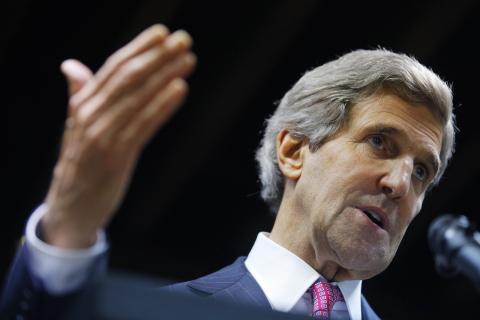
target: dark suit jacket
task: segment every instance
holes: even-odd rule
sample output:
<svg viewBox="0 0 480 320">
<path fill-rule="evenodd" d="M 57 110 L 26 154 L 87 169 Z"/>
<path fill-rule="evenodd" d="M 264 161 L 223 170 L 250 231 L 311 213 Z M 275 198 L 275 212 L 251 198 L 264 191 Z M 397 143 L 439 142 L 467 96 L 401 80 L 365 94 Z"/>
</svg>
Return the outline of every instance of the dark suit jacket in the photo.
<svg viewBox="0 0 480 320">
<path fill-rule="evenodd" d="M 239 257 L 234 263 L 216 272 L 192 281 L 167 286 L 166 289 L 176 292 L 200 296 L 242 304 L 253 305 L 265 308 L 271 308 L 269 303 L 262 290 L 248 270 L 246 268 L 244 262 L 246 257 Z M 374 320 L 379 318 L 372 309 L 362 294 L 361 308 L 363 320 Z"/>
<path fill-rule="evenodd" d="M 88 295 L 88 290 L 96 280 L 105 273 L 106 256 L 101 257 L 93 264 L 87 284 L 79 291 L 60 296 L 54 296 L 47 293 L 42 283 L 33 277 L 28 266 L 28 248 L 23 246 L 16 257 L 0 299 L 0 318 L 32 320 L 49 319 L 64 319 L 61 315 L 69 312 L 74 308 L 78 307 L 78 302 Z M 246 268 L 244 263 L 245 257 L 240 257 L 232 264 L 216 272 L 192 281 L 174 284 L 161 289 L 169 291 L 212 299 L 232 302 L 239 304 L 252 305 L 267 309 L 272 308 L 260 287 Z M 379 319 L 362 295 L 362 318 L 366 320 Z"/>
</svg>

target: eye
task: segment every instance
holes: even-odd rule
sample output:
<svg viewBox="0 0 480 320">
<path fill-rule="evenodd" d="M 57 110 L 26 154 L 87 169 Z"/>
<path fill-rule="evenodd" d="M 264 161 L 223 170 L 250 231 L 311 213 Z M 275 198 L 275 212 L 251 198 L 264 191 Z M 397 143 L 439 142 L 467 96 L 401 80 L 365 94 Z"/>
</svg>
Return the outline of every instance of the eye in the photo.
<svg viewBox="0 0 480 320">
<path fill-rule="evenodd" d="M 420 164 L 416 164 L 413 171 L 414 176 L 421 181 L 425 181 L 428 177 L 428 171 L 424 165 Z"/>
<path fill-rule="evenodd" d="M 381 135 L 377 134 L 375 135 L 373 135 L 368 138 L 368 142 L 376 149 L 381 150 L 385 147 L 385 137 Z"/>
</svg>

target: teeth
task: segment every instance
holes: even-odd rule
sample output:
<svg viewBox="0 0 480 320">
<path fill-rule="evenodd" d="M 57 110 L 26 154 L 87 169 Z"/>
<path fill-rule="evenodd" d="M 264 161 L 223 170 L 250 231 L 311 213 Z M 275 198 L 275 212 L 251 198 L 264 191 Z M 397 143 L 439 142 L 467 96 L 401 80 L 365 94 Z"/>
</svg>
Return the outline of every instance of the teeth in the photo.
<svg viewBox="0 0 480 320">
<path fill-rule="evenodd" d="M 381 226 L 382 221 L 380 216 L 375 212 L 369 210 L 365 210 L 365 211 L 370 218 L 378 225 Z"/>
</svg>

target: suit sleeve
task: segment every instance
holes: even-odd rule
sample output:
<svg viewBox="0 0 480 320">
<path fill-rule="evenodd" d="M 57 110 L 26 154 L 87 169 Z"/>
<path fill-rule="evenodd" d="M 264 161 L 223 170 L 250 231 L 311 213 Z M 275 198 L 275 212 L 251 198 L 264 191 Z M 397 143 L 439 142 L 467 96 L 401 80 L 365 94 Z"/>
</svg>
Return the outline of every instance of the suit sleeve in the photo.
<svg viewBox="0 0 480 320">
<path fill-rule="evenodd" d="M 0 319 L 66 319 L 65 315 L 78 301 L 82 300 L 86 293 L 106 272 L 107 258 L 107 246 L 104 234 L 100 232 L 97 242 L 93 247 L 82 250 L 65 250 L 51 246 L 40 240 L 38 223 L 46 209 L 41 205 L 32 215 L 27 223 L 26 240 L 19 250 L 8 274 L 0 298 Z"/>
</svg>

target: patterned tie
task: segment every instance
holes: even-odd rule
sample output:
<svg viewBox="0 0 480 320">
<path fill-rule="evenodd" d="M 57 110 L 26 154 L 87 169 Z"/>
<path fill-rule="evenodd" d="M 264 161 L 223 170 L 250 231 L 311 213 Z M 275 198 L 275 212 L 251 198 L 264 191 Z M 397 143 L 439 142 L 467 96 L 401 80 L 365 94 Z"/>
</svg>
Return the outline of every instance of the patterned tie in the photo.
<svg viewBox="0 0 480 320">
<path fill-rule="evenodd" d="M 316 319 L 330 319 L 330 314 L 333 307 L 336 302 L 344 300 L 343 296 L 341 292 L 337 286 L 329 283 L 324 280 L 319 280 L 310 286 L 310 291 L 312 298 L 312 316 Z"/>
</svg>

